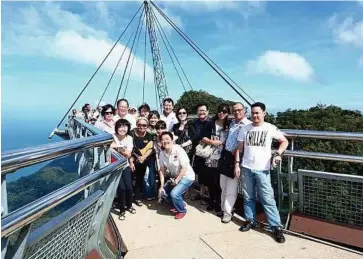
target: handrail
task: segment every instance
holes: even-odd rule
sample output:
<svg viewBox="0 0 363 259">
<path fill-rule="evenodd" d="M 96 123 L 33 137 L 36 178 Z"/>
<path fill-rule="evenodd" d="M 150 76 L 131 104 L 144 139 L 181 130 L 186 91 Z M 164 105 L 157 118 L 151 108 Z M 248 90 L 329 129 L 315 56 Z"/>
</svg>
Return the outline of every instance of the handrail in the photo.
<svg viewBox="0 0 363 259">
<path fill-rule="evenodd" d="M 66 156 L 72 153 L 84 150 L 90 148 L 98 147 L 112 143 L 112 135 L 107 133 L 103 133 L 98 135 L 79 139 L 71 141 L 66 140 L 58 143 L 41 145 L 35 152 L 34 148 L 16 150 L 11 152 L 5 152 L 1 157 L 1 168 L 2 166 L 1 175 L 3 176 L 18 169 L 31 165 L 50 160 Z"/>
<path fill-rule="evenodd" d="M 41 146 L 22 148 L 20 149 L 10 150 L 6 152 L 2 155 L 2 158 L 5 158 L 17 155 L 29 153 L 33 153 L 36 151 L 40 151 L 49 150 L 50 148 L 54 148 L 62 146 L 64 146 L 64 141 L 59 141 L 53 143 L 41 145 Z M 84 120 L 74 118 L 75 121 L 80 124 L 84 127 L 86 128 L 94 135 L 109 134 L 99 129 L 93 125 L 85 122 Z M 82 142 L 82 138 L 78 138 L 80 139 L 72 139 L 73 143 L 75 143 Z"/>
<path fill-rule="evenodd" d="M 281 129 L 286 135 L 287 137 L 298 138 L 310 138 L 319 139 L 336 140 L 340 140 L 359 141 L 363 141 L 363 133 L 355 132 L 337 132 L 327 131 L 305 130 L 283 129 Z"/>
<path fill-rule="evenodd" d="M 100 129 L 89 123 L 88 123 L 81 119 L 77 118 L 74 118 L 72 119 L 76 121 L 84 127 L 91 131 L 92 134 L 96 135 L 104 133 L 105 132 Z"/>
<path fill-rule="evenodd" d="M 334 161 L 339 161 L 357 163 L 363 163 L 363 157 L 361 156 L 343 155 L 339 154 L 335 154 L 318 152 L 299 151 L 291 150 L 286 150 L 283 154 L 283 156 L 290 157 L 298 157 L 305 158 L 318 159 Z"/>
<path fill-rule="evenodd" d="M 119 158 L 113 163 L 103 168 L 98 171 L 83 177 L 51 193 L 23 207 L 16 210 L 4 217 L 1 221 L 1 232 L 2 238 L 10 235 L 18 230 L 24 226 L 32 222 L 48 211 L 64 201 L 77 194 L 96 182 L 112 173 L 114 171 L 125 165 L 127 160 L 116 153 L 112 154 Z"/>
</svg>

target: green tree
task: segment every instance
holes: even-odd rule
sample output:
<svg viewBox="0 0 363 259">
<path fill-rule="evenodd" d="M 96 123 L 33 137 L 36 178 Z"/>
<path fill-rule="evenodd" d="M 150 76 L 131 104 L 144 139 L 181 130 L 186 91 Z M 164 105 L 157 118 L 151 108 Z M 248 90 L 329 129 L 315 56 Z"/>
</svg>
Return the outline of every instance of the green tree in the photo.
<svg viewBox="0 0 363 259">
<path fill-rule="evenodd" d="M 229 100 L 225 100 L 223 99 L 210 94 L 208 92 L 201 90 L 197 91 L 192 91 L 184 92 L 175 105 L 176 110 L 180 107 L 186 108 L 188 113 L 191 114 L 195 114 L 197 109 L 197 105 L 200 103 L 205 103 L 208 105 L 209 111 L 211 114 L 215 114 L 217 112 L 217 108 L 219 104 L 224 103 L 230 105 L 234 104 L 234 102 Z"/>
<path fill-rule="evenodd" d="M 363 132 L 363 117 L 360 111 L 345 110 L 336 106 L 329 106 L 321 104 L 315 106 L 307 110 L 293 110 L 289 109 L 284 112 L 278 112 L 275 121 L 276 126 L 282 129 L 315 130 L 324 131 Z M 299 138 L 295 140 L 294 147 L 295 150 L 351 155 L 359 155 L 363 156 L 363 143 L 351 141 L 329 140 L 309 139 Z M 318 160 L 308 159 L 295 159 L 294 164 L 295 170 L 299 169 L 309 169 L 359 175 L 363 175 L 363 165 L 359 164 L 335 161 Z"/>
</svg>

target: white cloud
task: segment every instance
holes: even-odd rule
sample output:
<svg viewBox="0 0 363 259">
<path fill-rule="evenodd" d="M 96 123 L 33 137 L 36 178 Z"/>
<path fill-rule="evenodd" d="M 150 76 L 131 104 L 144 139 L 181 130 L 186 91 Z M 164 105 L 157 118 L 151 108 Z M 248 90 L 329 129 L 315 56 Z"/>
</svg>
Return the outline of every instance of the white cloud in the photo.
<svg viewBox="0 0 363 259">
<path fill-rule="evenodd" d="M 255 60 L 249 61 L 247 65 L 247 69 L 249 73 L 266 74 L 270 74 L 276 76 L 281 76 L 287 78 L 293 79 L 299 81 L 312 81 L 314 78 L 314 72 L 310 64 L 306 60 L 305 58 L 296 53 L 285 52 L 269 50 L 260 56 Z"/>
<path fill-rule="evenodd" d="M 181 17 L 176 15 L 168 8 L 160 8 L 163 13 L 174 23 L 181 29 L 183 29 L 183 23 Z M 163 29 L 170 33 L 170 32 L 174 30 L 170 24 L 169 26 L 169 24 L 162 15 L 160 15 L 158 11 L 154 9 L 153 8 L 156 17 L 160 24 Z"/>
<path fill-rule="evenodd" d="M 356 21 L 351 17 L 346 18 L 341 22 L 338 21 L 337 15 L 333 15 L 328 21 L 328 23 L 331 28 L 333 32 L 333 36 L 335 41 L 340 44 L 345 44 L 345 45 L 354 47 L 359 49 L 363 49 L 363 20 Z M 358 66 L 362 66 L 363 62 L 363 57 L 358 62 Z M 361 2 L 363 7 L 363 0 Z"/>
<path fill-rule="evenodd" d="M 245 7 L 256 8 L 260 8 L 264 5 L 263 1 L 255 0 L 246 1 L 226 0 L 180 0 L 176 1 L 156 1 L 157 6 L 167 6 L 181 8 L 193 12 L 210 12 L 222 10 L 232 10 L 241 11 L 241 5 Z"/>
<path fill-rule="evenodd" d="M 16 19 L 3 25 L 3 54 L 12 55 L 38 55 L 69 60 L 75 62 L 91 65 L 97 67 L 114 44 L 114 40 L 108 37 L 107 32 L 95 29 L 83 22 L 82 17 L 69 11 L 63 10 L 59 4 L 51 3 L 46 3 L 41 5 L 32 5 L 21 10 Z M 125 46 L 119 43 L 110 55 L 103 66 L 103 69 L 110 72 L 114 69 L 121 54 Z M 143 79 L 144 61 L 135 56 L 131 77 L 135 79 Z M 118 69 L 123 71 L 130 50 L 127 49 Z M 153 75 L 152 68 L 147 65 L 147 80 L 152 81 Z M 105 16 L 108 12 L 104 6 L 99 6 Z"/>
<path fill-rule="evenodd" d="M 363 20 L 355 22 L 354 21 L 352 17 L 350 17 L 346 18 L 343 22 L 339 24 L 336 22 L 336 18 L 333 17 L 331 21 L 331 25 L 333 26 L 333 31 L 336 41 L 343 44 L 349 44 L 356 47 L 360 47 L 363 48 Z"/>
</svg>

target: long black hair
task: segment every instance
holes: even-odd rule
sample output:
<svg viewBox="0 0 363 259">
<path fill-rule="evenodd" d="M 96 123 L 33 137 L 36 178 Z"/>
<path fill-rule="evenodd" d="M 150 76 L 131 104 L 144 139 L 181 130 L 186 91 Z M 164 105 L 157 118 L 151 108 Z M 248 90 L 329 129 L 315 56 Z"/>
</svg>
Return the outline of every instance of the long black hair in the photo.
<svg viewBox="0 0 363 259">
<path fill-rule="evenodd" d="M 220 103 L 222 104 L 219 104 L 217 108 L 217 112 L 215 116 L 213 117 L 213 121 L 215 121 L 219 119 L 218 117 L 218 113 L 223 112 L 221 111 L 226 112 L 227 116 L 224 120 L 223 123 L 223 130 L 227 129 L 229 124 L 229 121 L 228 116 L 230 113 L 230 107 L 229 105 L 225 103 Z"/>
</svg>

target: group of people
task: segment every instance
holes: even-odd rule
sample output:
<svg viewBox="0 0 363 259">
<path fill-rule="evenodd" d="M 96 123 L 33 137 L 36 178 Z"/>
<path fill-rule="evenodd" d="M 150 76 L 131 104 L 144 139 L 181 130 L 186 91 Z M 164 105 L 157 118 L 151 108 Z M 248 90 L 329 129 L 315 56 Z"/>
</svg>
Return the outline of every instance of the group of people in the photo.
<svg viewBox="0 0 363 259">
<path fill-rule="evenodd" d="M 246 109 L 242 103 L 236 103 L 231 107 L 225 104 L 220 104 L 217 109 L 217 114 L 210 118 L 208 105 L 204 103 L 198 104 L 196 108 L 197 119 L 193 120 L 189 119 L 186 107 L 179 107 L 174 113 L 174 102 L 170 97 L 163 100 L 163 109 L 162 114 L 155 110 L 151 110 L 148 104 L 141 105 L 138 109 L 138 115 L 130 114 L 128 100 L 120 99 L 115 107 L 109 104 L 103 106 L 100 112 L 100 117 L 92 122 L 100 129 L 114 135 L 114 140 L 111 147 L 127 159 L 127 166 L 123 171 L 118 190 L 118 206 L 120 210 L 120 219 L 125 220 L 127 211 L 132 214 L 136 213 L 133 203 L 140 207 L 144 200 L 151 200 L 155 199 L 164 200 L 171 205 L 170 211 L 176 219 L 181 219 L 186 215 L 187 211 L 184 199 L 190 196 L 189 189 L 195 180 L 195 174 L 198 174 L 199 193 L 190 199 L 202 201 L 208 211 L 215 211 L 223 223 L 229 223 L 232 218 L 234 205 L 237 199 L 239 182 L 242 180 L 245 220 L 245 224 L 240 227 L 240 231 L 247 231 L 256 226 L 256 215 L 255 206 L 257 197 L 262 204 L 272 231 L 277 242 L 285 242 L 279 213 L 277 209 L 270 178 L 270 168 L 277 165 L 281 160 L 281 156 L 288 146 L 288 141 L 277 127 L 264 121 L 266 113 L 265 104 L 258 102 L 251 106 L 251 121 L 246 118 Z M 279 148 L 272 154 L 271 147 L 273 139 L 279 141 Z M 228 118 L 232 111 L 233 119 Z"/>
</svg>

